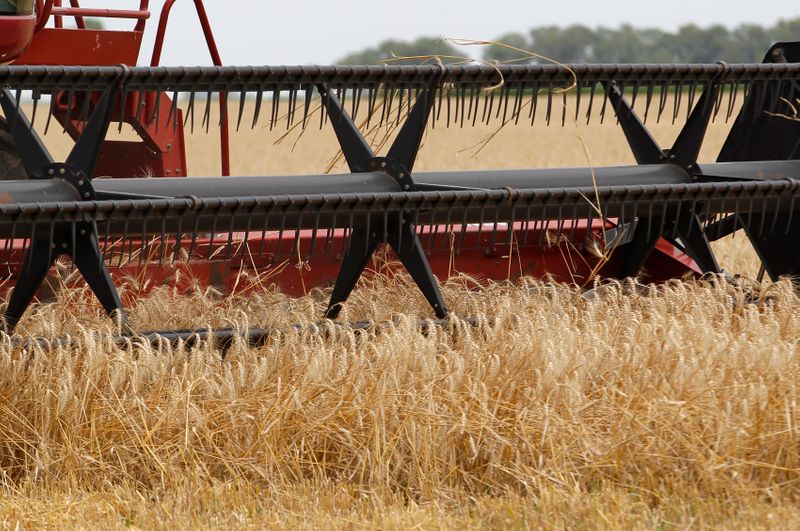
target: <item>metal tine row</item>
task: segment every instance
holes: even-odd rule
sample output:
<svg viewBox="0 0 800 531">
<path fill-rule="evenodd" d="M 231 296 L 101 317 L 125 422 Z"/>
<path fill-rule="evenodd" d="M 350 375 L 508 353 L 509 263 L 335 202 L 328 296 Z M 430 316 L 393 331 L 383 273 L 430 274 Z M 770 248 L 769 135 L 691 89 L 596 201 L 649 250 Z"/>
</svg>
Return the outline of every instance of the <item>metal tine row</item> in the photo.
<svg viewBox="0 0 800 531">
<path fill-rule="evenodd" d="M 462 250 L 478 248 L 507 255 L 514 245 L 575 245 L 591 237 L 601 250 L 617 246 L 619 235 L 602 240 L 606 232 L 638 219 L 648 222 L 648 233 L 655 223 L 662 230 L 668 225 L 674 225 L 688 207 L 701 216 L 700 229 L 713 241 L 724 227 L 721 222 L 734 216 L 737 224 L 750 226 L 750 233 L 760 237 L 781 232 L 788 234 L 793 223 L 798 195 L 795 189 L 789 196 L 771 195 L 768 191 L 740 192 L 731 210 L 711 215 L 704 215 L 704 202 L 686 190 L 682 196 L 672 196 L 667 206 L 654 216 L 655 197 L 636 195 L 635 186 L 616 202 L 620 207 L 613 218 L 608 215 L 609 201 L 581 216 L 579 207 L 587 207 L 564 193 L 546 200 L 539 220 L 532 216 L 533 202 L 519 202 L 512 196 L 503 205 L 511 204 L 511 218 L 500 222 L 498 201 L 485 196 L 455 209 L 455 199 L 441 199 L 432 209 L 414 213 L 419 239 L 427 250 L 445 249 L 456 254 Z M 112 217 L 89 219 L 96 227 L 103 259 L 114 266 L 197 259 L 248 260 L 267 257 L 273 262 L 303 263 L 319 253 L 346 253 L 350 243 L 351 228 L 334 229 L 320 224 L 321 208 L 305 205 L 301 211 L 298 225 L 286 225 L 289 203 L 281 209 L 259 210 L 256 203 L 237 200 L 232 204 L 222 203 L 202 213 L 204 217 L 212 216 L 213 225 L 209 233 L 198 232 L 198 215 L 193 223 L 179 221 L 177 230 L 167 231 L 167 218 L 151 210 L 137 210 L 137 225 L 128 218 L 114 217 L 115 231 L 112 237 Z M 57 232 L 65 229 L 58 220 L 65 208 L 63 204 L 46 212 L 43 208 L 32 219 L 4 218 L 5 223 L 12 222 L 11 236 L 3 245 L 3 261 L 8 265 L 20 262 L 20 240 L 24 250 L 45 237 L 49 250 L 56 240 Z M 370 205 L 359 204 L 334 213 L 332 226 L 363 227 L 368 231 L 389 232 L 393 215 L 384 209 L 380 214 Z M 68 226 L 74 240 L 77 222 L 71 221 Z M 245 231 L 233 229 L 242 226 L 242 220 L 246 220 Z M 531 236 L 538 233 L 538 241 L 530 241 Z M 121 220 L 124 227 L 120 234 L 119 227 Z M 467 211 L 472 222 L 467 223 Z"/>
<path fill-rule="evenodd" d="M 320 82 L 341 90 L 343 102 L 349 97 L 351 114 L 357 119 L 365 106 L 371 122 L 380 91 L 406 101 L 424 84 L 425 76 L 431 73 L 423 67 L 400 68 L 292 67 L 269 68 L 241 67 L 222 68 L 137 69 L 46 67 L 38 68 L 0 67 L 0 83 L 21 91 L 33 90 L 35 107 L 44 94 L 58 94 L 58 107 L 51 97 L 51 110 L 58 110 L 61 123 L 84 118 L 90 109 L 91 100 L 82 96 L 88 92 L 100 93 L 111 83 L 121 83 L 123 104 L 138 95 L 170 94 L 179 106 L 182 94 L 188 94 L 187 123 L 193 127 L 197 121 L 205 129 L 213 125 L 211 114 L 215 93 L 239 99 L 235 123 L 240 128 L 249 99 L 255 100 L 253 126 L 257 127 L 263 99 L 272 98 L 267 127 L 275 128 L 280 118 L 285 118 L 287 128 L 300 121 L 306 126 L 310 112 L 316 112 L 308 100 L 310 86 Z M 573 85 L 575 117 L 585 106 L 587 119 L 596 107 L 597 84 L 611 80 L 629 89 L 633 102 L 644 92 L 644 119 L 649 118 L 651 106 L 658 101 L 657 121 L 667 106 L 667 92 L 674 92 L 673 119 L 677 119 L 685 95 L 690 109 L 699 85 L 706 85 L 714 75 L 727 87 L 715 105 L 715 117 L 723 108 L 726 121 L 731 117 L 739 90 L 756 87 L 759 99 L 769 98 L 768 108 L 773 111 L 781 106 L 779 86 L 789 83 L 793 95 L 797 89 L 796 72 L 791 65 L 741 65 L 737 67 L 713 65 L 572 65 L 574 76 L 563 69 L 531 66 L 487 68 L 477 67 L 451 68 L 445 79 L 446 102 L 435 114 L 435 120 L 446 120 L 447 125 L 473 125 L 499 120 L 505 124 L 511 116 L 516 123 L 527 105 L 533 120 L 539 106 L 534 95 L 546 98 L 545 122 L 553 121 L 554 97 Z M 162 111 L 160 97 L 149 99 L 153 106 L 147 109 L 147 119 L 160 127 Z M 135 116 L 141 120 L 148 98 L 136 98 Z M 196 120 L 194 106 L 199 98 L 205 100 L 200 120 Z M 176 124 L 175 109 L 171 108 L 164 123 Z M 298 92 L 305 92 L 305 103 L 298 112 Z M 566 110 L 561 108 L 561 123 L 566 122 Z"/>
<path fill-rule="evenodd" d="M 550 125 L 555 122 L 563 126 L 570 120 L 584 119 L 588 124 L 597 113 L 602 124 L 607 112 L 606 92 L 597 83 L 580 80 L 574 88 L 524 82 L 506 83 L 491 89 L 478 85 L 446 85 L 440 88 L 432 122 L 451 127 L 517 123 L 527 114 L 530 124 L 536 124 L 540 115 L 543 123 Z M 222 96 L 231 98 L 232 122 L 238 131 L 243 126 L 273 130 L 282 123 L 286 130 L 296 127 L 306 128 L 310 122 L 322 127 L 328 122 L 319 97 L 310 87 L 286 86 L 265 90 L 242 90 Z M 188 127 L 192 133 L 198 126 L 206 131 L 219 124 L 219 113 L 213 109 L 220 96 L 216 92 L 172 90 L 164 89 L 173 101 L 162 120 L 165 111 L 160 97 L 147 98 L 151 93 L 140 94 L 128 88 L 121 92 L 122 106 L 135 104 L 135 119 L 159 128 L 166 125 Z M 669 110 L 673 124 L 683 115 L 687 116 L 705 83 L 693 81 L 641 81 L 620 79 L 617 84 L 646 123 L 652 118 L 659 124 Z M 388 84 L 379 86 L 351 87 L 344 85 L 332 87 L 355 121 L 364 120 L 368 126 L 398 125 L 409 111 L 418 87 Z M 722 118 L 726 123 L 734 116 L 738 104 L 753 91 L 757 98 L 753 108 L 779 112 L 787 110 L 775 81 L 726 82 L 715 103 L 712 119 Z M 57 98 L 51 98 L 45 133 L 49 130 L 51 117 L 55 114 L 66 129 L 71 121 L 85 121 L 92 112 L 92 99 L 69 87 Z M 38 93 L 33 96 L 34 118 L 42 95 Z M 308 119 L 315 113 L 321 113 L 320 120 L 312 122 Z M 184 117 L 183 125 L 178 122 L 178 109 L 182 110 Z M 199 113 L 196 107 L 200 101 L 203 106 Z M 22 90 L 16 95 L 22 99 Z"/>
</svg>

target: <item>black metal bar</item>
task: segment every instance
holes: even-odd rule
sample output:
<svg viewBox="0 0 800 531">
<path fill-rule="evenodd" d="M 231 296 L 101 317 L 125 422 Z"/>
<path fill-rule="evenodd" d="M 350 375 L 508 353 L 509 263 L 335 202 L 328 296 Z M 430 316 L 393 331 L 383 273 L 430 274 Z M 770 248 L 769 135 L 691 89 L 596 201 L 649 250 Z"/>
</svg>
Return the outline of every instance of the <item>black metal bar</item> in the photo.
<svg viewBox="0 0 800 531">
<path fill-rule="evenodd" d="M 52 156 L 39 136 L 35 131 L 31 123 L 8 89 L 3 88 L 0 92 L 0 102 L 9 127 L 21 159 L 29 178 L 36 179 L 46 178 L 43 169 L 53 163 Z"/>
<path fill-rule="evenodd" d="M 617 111 L 618 120 L 636 160 L 640 164 L 657 164 L 664 161 L 665 157 L 663 151 L 634 111 L 632 107 L 625 99 L 619 88 L 615 85 L 611 85 L 607 90 L 608 96 Z"/>
</svg>

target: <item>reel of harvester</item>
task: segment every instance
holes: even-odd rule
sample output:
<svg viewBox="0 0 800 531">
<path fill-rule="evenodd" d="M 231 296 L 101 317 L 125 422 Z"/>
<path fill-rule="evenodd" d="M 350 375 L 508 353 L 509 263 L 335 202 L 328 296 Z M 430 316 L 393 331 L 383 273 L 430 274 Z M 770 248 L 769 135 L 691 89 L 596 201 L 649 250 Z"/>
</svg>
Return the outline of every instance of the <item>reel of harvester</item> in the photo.
<svg viewBox="0 0 800 531">
<path fill-rule="evenodd" d="M 622 278 L 639 276 L 645 267 L 655 281 L 693 272 L 722 273 L 709 242 L 744 229 L 771 279 L 800 276 L 800 223 L 796 203 L 800 195 L 800 122 L 783 117 L 800 93 L 800 43 L 780 43 L 771 49 L 764 64 L 652 65 L 593 65 L 310 67 L 0 67 L 1 105 L 30 179 L 0 182 L 0 238 L 6 239 L 6 259 L 11 266 L 21 241 L 25 260 L 13 270 L 16 281 L 5 316 L 6 331 L 11 334 L 57 256 L 68 255 L 108 312 L 125 315 L 108 268 L 134 247 L 151 247 L 138 254 L 160 262 L 181 260 L 300 255 L 304 262 L 338 270 L 326 318 L 336 318 L 376 249 L 385 244 L 392 249 L 440 319 L 447 316 L 447 305 L 438 286 L 442 257 L 477 248 L 483 253 L 515 247 L 525 255 L 525 272 L 565 280 L 598 269 L 600 276 Z M 145 94 L 168 94 L 162 105 L 149 108 L 149 120 L 177 129 L 194 123 L 196 105 L 205 105 L 201 124 L 209 127 L 213 93 L 239 97 L 235 124 L 333 127 L 350 174 L 243 177 L 94 179 L 94 164 L 116 109 Z M 614 115 L 638 161 L 636 166 L 482 171 L 417 172 L 414 167 L 423 137 L 429 127 L 464 127 L 479 123 L 565 122 L 569 106 L 558 102 L 573 85 L 575 116 Z M 80 94 L 86 126 L 65 162 L 55 163 L 23 111 L 20 94 Z M 739 97 L 742 105 L 717 163 L 699 163 L 698 156 L 710 121 L 720 115 L 732 119 Z M 403 119 L 399 132 L 385 155 L 375 153 L 356 123 L 379 124 Z M 666 148 L 657 144 L 644 123 L 652 118 L 686 121 L 674 145 Z M 565 271 L 566 265 L 548 261 L 547 248 L 566 240 L 583 254 L 583 271 Z M 600 242 L 613 258 L 600 265 L 587 249 Z M 644 103 L 643 118 L 633 110 L 637 100 Z M 177 102 L 187 102 L 182 121 Z M 252 116 L 246 116 L 246 102 L 252 102 Z M 318 103 L 323 112 L 311 116 Z"/>
</svg>

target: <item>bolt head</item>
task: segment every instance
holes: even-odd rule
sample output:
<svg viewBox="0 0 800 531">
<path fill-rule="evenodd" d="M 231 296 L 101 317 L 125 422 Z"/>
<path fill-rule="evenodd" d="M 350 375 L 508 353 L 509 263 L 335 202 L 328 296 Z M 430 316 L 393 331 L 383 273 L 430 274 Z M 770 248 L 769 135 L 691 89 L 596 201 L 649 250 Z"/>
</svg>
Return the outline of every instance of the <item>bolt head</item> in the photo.
<svg viewBox="0 0 800 531">
<path fill-rule="evenodd" d="M 66 169 L 64 168 L 60 168 L 59 170 L 59 174 L 61 175 L 65 175 L 66 173 Z"/>
<path fill-rule="evenodd" d="M 78 181 L 78 185 L 80 186 L 84 186 L 85 182 L 82 178 L 81 180 Z"/>
<path fill-rule="evenodd" d="M 92 196 L 91 195 L 89 192 L 86 192 L 84 195 L 85 198 L 88 199 Z"/>
<path fill-rule="evenodd" d="M 381 168 L 385 168 L 387 167 L 387 163 L 386 162 L 382 162 L 381 164 Z"/>
</svg>

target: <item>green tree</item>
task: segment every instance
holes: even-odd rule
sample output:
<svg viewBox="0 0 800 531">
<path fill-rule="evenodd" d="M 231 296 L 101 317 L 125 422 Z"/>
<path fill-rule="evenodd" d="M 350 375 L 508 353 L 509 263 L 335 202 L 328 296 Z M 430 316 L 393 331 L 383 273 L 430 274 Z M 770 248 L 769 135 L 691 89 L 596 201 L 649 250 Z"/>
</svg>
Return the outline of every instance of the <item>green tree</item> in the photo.
<svg viewBox="0 0 800 531">
<path fill-rule="evenodd" d="M 377 64 L 389 61 L 393 64 L 417 64 L 425 61 L 423 59 L 391 60 L 396 57 L 415 57 L 440 56 L 445 57 L 450 56 L 465 55 L 449 43 L 439 38 L 423 37 L 413 41 L 407 41 L 387 40 L 380 43 L 376 46 L 362 51 L 350 54 L 341 59 L 336 63 L 349 65 L 360 64 Z M 453 60 L 442 59 L 447 63 Z"/>
<path fill-rule="evenodd" d="M 492 45 L 486 48 L 483 54 L 483 58 L 490 61 L 496 61 L 501 63 L 511 61 L 515 61 L 526 55 L 514 49 L 507 48 L 506 46 L 526 50 L 531 50 L 532 47 L 530 41 L 522 33 L 507 33 L 498 38 L 494 41 L 505 46 L 498 45 Z"/>
<path fill-rule="evenodd" d="M 565 28 L 552 26 L 537 28 L 530 30 L 531 46 L 534 53 L 562 62 L 585 62 L 590 56 L 595 39 L 595 31 L 583 25 L 575 25 Z"/>
<path fill-rule="evenodd" d="M 577 25 L 564 28 L 549 26 L 534 28 L 529 33 L 529 40 L 517 33 L 503 35 L 496 40 L 543 55 L 561 62 L 696 62 L 709 63 L 723 60 L 729 62 L 746 62 L 761 61 L 769 47 L 775 42 L 800 40 L 800 18 L 780 21 L 772 27 L 744 24 L 732 29 L 719 25 L 700 27 L 694 24 L 685 25 L 676 32 L 668 32 L 653 28 L 636 28 L 630 25 L 623 25 L 617 28 L 600 27 L 595 29 Z M 501 47 L 493 46 L 485 50 L 483 57 L 490 60 L 507 61 L 521 56 Z"/>
</svg>

